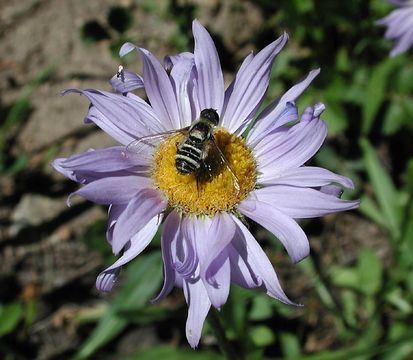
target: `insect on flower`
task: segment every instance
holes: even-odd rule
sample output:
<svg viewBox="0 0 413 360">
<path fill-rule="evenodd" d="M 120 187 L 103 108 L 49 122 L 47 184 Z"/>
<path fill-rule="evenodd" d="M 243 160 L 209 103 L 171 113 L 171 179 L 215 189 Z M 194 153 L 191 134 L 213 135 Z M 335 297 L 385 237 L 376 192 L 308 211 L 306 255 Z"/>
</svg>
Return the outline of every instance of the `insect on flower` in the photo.
<svg viewBox="0 0 413 360">
<path fill-rule="evenodd" d="M 122 78 L 124 75 L 124 69 L 122 65 L 119 65 L 118 70 L 116 74 L 117 79 L 118 78 Z"/>
<path fill-rule="evenodd" d="M 294 306 L 282 289 L 273 266 L 264 251 L 244 223 L 249 218 L 273 233 L 282 243 L 294 263 L 309 255 L 309 241 L 295 219 L 310 218 L 356 208 L 359 202 L 340 199 L 342 188 L 353 188 L 352 180 L 322 168 L 304 165 L 321 147 L 328 130 L 321 116 L 325 106 L 319 103 L 307 108 L 299 115 L 295 102 L 318 74 L 319 70 L 314 70 L 261 112 L 261 106 L 268 88 L 272 64 L 289 38 L 286 33 L 257 53 L 246 56 L 232 83 L 225 89 L 218 53 L 211 37 L 205 28 L 196 20 L 192 23 L 195 42 L 194 52 L 167 56 L 163 65 L 147 50 L 126 42 L 119 51 L 121 56 L 135 50 L 140 54 L 143 64 L 143 76 L 121 68 L 122 76 L 114 75 L 110 81 L 114 92 L 91 89 L 72 89 L 65 91 L 79 93 L 87 97 L 91 103 L 86 119 L 87 123 L 93 122 L 119 142 L 119 146 L 89 151 L 52 162 L 55 169 L 84 186 L 69 196 L 68 203 L 75 194 L 97 203 L 109 205 L 107 239 L 118 260 L 99 274 L 95 286 L 101 291 L 111 291 L 123 266 L 144 251 L 163 222 L 161 246 L 164 269 L 164 285 L 154 301 L 159 301 L 170 293 L 175 286 L 182 289 L 189 308 L 185 334 L 192 348 L 198 346 L 204 321 L 211 306 L 219 309 L 226 303 L 232 283 L 245 288 L 258 288 L 273 298 Z M 149 103 L 133 93 L 137 88 L 145 90 Z"/>
<path fill-rule="evenodd" d="M 210 180 L 217 173 L 221 167 L 226 167 L 231 175 L 235 189 L 239 192 L 240 188 L 238 179 L 222 151 L 218 145 L 214 135 L 214 128 L 219 124 L 219 115 L 215 109 L 202 109 L 199 119 L 195 120 L 191 125 L 182 129 L 168 131 L 163 133 L 142 137 L 134 141 L 127 146 L 127 151 L 137 154 L 145 153 L 144 148 L 148 147 L 154 149 L 158 147 L 161 142 L 177 134 L 183 134 L 183 139 L 177 142 L 177 152 L 175 158 L 175 164 L 177 172 L 183 175 L 194 175 L 197 181 L 196 183 Z"/>
</svg>

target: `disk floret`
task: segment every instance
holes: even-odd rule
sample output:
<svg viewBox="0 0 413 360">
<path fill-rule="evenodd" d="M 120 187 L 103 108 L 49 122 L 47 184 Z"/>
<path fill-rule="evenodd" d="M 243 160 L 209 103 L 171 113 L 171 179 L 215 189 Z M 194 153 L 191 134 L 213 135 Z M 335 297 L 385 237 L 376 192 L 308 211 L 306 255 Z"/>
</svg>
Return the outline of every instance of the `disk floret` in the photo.
<svg viewBox="0 0 413 360">
<path fill-rule="evenodd" d="M 154 155 L 152 177 L 156 186 L 164 195 L 167 199 L 170 207 L 174 208 L 187 215 L 201 215 L 214 216 L 217 212 L 232 211 L 237 204 L 248 196 L 249 192 L 254 189 L 257 177 L 256 170 L 256 164 L 252 152 L 243 139 L 227 132 L 224 128 L 219 128 L 214 133 L 217 144 L 227 159 L 230 168 L 213 160 L 214 154 L 208 155 L 212 158 L 205 160 L 211 165 L 209 173 L 200 173 L 185 175 L 179 173 L 176 168 L 175 161 L 177 146 L 183 139 L 185 135 L 179 134 L 172 136 L 160 144 Z M 234 177 L 231 173 L 231 169 L 237 177 L 239 190 L 234 182 Z"/>
</svg>

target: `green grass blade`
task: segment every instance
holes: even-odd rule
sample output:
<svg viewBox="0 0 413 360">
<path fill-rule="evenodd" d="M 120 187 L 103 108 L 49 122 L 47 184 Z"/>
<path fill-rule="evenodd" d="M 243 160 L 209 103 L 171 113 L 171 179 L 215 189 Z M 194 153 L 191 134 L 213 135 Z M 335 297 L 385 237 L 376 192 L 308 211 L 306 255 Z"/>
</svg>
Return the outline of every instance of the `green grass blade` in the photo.
<svg viewBox="0 0 413 360">
<path fill-rule="evenodd" d="M 107 343 L 120 333 L 125 328 L 128 323 L 128 319 L 120 315 L 121 310 L 135 308 L 143 307 L 159 288 L 162 278 L 162 261 L 160 251 L 146 256 L 142 256 L 137 260 L 129 264 L 127 279 L 120 289 L 113 291 L 118 291 L 118 295 L 114 300 L 113 304 L 100 321 L 97 326 L 76 355 L 75 359 L 85 359 L 94 354 L 96 350 Z"/>
<path fill-rule="evenodd" d="M 367 139 L 361 139 L 361 146 L 365 165 L 368 176 L 374 191 L 374 194 L 380 207 L 381 211 L 385 218 L 388 230 L 390 229 L 391 234 L 394 239 L 398 238 L 400 235 L 399 225 L 400 227 L 400 210 L 398 206 L 398 193 L 389 175 L 381 163 L 375 152 L 374 148 L 370 144 Z"/>
</svg>

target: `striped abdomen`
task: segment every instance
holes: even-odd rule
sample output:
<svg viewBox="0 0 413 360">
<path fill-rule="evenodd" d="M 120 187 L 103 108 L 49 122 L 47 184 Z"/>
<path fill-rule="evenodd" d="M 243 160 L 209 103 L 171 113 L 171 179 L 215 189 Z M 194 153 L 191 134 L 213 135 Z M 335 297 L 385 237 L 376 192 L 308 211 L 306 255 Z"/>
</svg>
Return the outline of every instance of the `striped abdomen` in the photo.
<svg viewBox="0 0 413 360">
<path fill-rule="evenodd" d="M 199 169 L 204 158 L 205 147 L 208 139 L 210 138 L 211 130 L 210 126 L 201 122 L 198 122 L 191 127 L 187 139 L 182 142 L 178 147 L 177 152 L 175 159 L 175 164 L 178 172 L 185 175 L 194 173 Z"/>
</svg>

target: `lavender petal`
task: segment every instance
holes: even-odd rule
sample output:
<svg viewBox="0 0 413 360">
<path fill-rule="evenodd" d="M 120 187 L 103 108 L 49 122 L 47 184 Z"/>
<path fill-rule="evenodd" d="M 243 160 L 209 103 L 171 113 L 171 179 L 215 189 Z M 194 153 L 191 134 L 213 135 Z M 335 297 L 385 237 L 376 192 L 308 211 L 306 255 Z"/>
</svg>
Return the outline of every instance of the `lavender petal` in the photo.
<svg viewBox="0 0 413 360">
<path fill-rule="evenodd" d="M 319 190 L 320 191 L 325 194 L 333 196 L 340 199 L 343 193 L 343 189 L 341 187 L 333 185 L 324 185 L 326 186 L 321 186 Z"/>
<path fill-rule="evenodd" d="M 201 279 L 197 277 L 197 280 L 184 280 L 183 286 L 184 294 L 188 307 L 188 315 L 186 325 L 186 336 L 189 343 L 192 348 L 196 348 L 197 347 L 201 336 L 203 325 L 211 305 L 209 298 L 204 285 Z"/>
<path fill-rule="evenodd" d="M 395 44 L 389 55 L 393 57 L 406 51 L 413 45 L 413 3 L 406 1 L 389 1 L 400 7 L 396 9 L 375 24 L 388 27 L 385 33 L 385 38 L 395 40 Z"/>
<path fill-rule="evenodd" d="M 142 229 L 150 219 L 159 214 L 164 210 L 167 204 L 164 200 L 160 198 L 160 195 L 157 190 L 145 188 L 140 190 L 136 193 L 128 204 L 126 208 L 119 217 L 114 229 L 113 234 L 112 249 L 115 254 L 118 254 L 130 239 Z"/>
<path fill-rule="evenodd" d="M 327 134 L 327 128 L 324 122 L 317 117 L 313 117 L 311 121 L 307 121 L 307 116 L 304 112 L 301 122 L 286 129 L 281 129 L 267 136 L 265 140 L 254 147 L 254 151 L 258 164 L 259 172 L 262 174 L 259 179 L 264 181 L 282 174 L 285 170 L 298 167 L 302 165 L 312 157 L 314 156 L 321 146 Z"/>
<path fill-rule="evenodd" d="M 122 124 L 114 122 L 107 117 L 93 105 L 91 105 L 86 116 L 84 120 L 85 123 L 94 123 L 105 132 L 114 139 L 120 143 L 126 145 L 133 141 L 135 138 L 131 134 L 127 132 L 122 128 Z"/>
<path fill-rule="evenodd" d="M 137 137 L 143 136 L 159 132 L 159 130 L 165 131 L 167 129 L 157 120 L 156 116 L 148 116 L 149 112 L 146 106 L 128 97 L 99 90 L 93 89 L 67 89 L 64 93 L 76 92 L 86 96 L 94 106 L 89 109 L 87 120 L 95 122 L 100 127 L 110 135 L 123 144 L 127 145 Z"/>
<path fill-rule="evenodd" d="M 205 28 L 196 20 L 194 20 L 192 28 L 195 42 L 194 55 L 198 79 L 197 80 L 198 98 L 201 109 L 214 108 L 220 115 L 222 110 L 224 97 L 224 81 L 218 54 L 214 43 L 211 37 Z"/>
<path fill-rule="evenodd" d="M 231 266 L 231 281 L 244 288 L 256 288 L 262 286 L 262 279 L 258 277 L 251 265 L 249 259 L 247 249 L 245 246 L 243 247 L 238 246 L 238 249 L 235 248 L 233 244 L 231 244 L 228 249 Z"/>
<path fill-rule="evenodd" d="M 275 235 L 281 242 L 287 251 L 290 257 L 295 264 L 309 255 L 310 248 L 307 237 L 299 225 L 290 217 L 283 213 L 274 206 L 258 200 L 243 200 L 238 206 L 238 208 L 243 214 L 259 224 Z M 252 201 L 256 204 L 251 204 Z"/>
<path fill-rule="evenodd" d="M 356 201 L 347 201 L 339 199 L 335 196 L 329 195 L 317 190 L 309 188 L 302 188 L 294 186 L 280 185 L 263 187 L 255 191 L 256 196 L 259 201 L 264 202 L 271 206 L 274 206 L 284 214 L 292 218 L 297 219 L 319 217 L 332 213 L 341 211 L 345 211 L 357 208 L 360 202 Z"/>
<path fill-rule="evenodd" d="M 191 81 L 193 81 L 193 77 L 195 76 L 195 70 L 194 72 L 195 63 L 193 58 L 185 58 L 175 64 L 172 69 L 170 75 L 175 94 L 179 112 L 180 122 L 180 129 L 188 126 L 200 115 L 192 112 L 193 107 L 190 105 L 194 103 L 190 89 Z"/>
<path fill-rule="evenodd" d="M 246 260 L 248 264 L 262 281 L 267 294 L 272 297 L 288 305 L 297 305 L 288 298 L 282 289 L 275 271 L 267 256 L 255 239 L 245 226 L 243 225 L 241 221 L 234 217 L 234 221 L 237 223 L 237 235 L 234 239 L 233 243 L 234 249 L 236 249 L 238 253 L 247 253 L 248 255 Z"/>
<path fill-rule="evenodd" d="M 181 218 L 176 211 L 172 211 L 165 220 L 161 240 L 161 246 L 164 270 L 164 281 L 163 286 L 160 292 L 151 302 L 154 303 L 159 301 L 168 295 L 172 290 L 174 286 L 175 282 L 175 271 L 173 267 L 172 247 L 172 243 L 175 243 L 180 240 L 182 236 L 180 228 L 181 224 Z"/>
<path fill-rule="evenodd" d="M 212 262 L 208 268 L 205 277 L 204 284 L 208 294 L 210 300 L 212 304 L 215 308 L 220 309 L 226 302 L 228 298 L 230 289 L 231 275 L 231 266 L 229 257 L 227 249 L 224 249 Z"/>
<path fill-rule="evenodd" d="M 152 186 L 151 180 L 145 177 L 133 176 L 124 176 L 120 177 L 106 177 L 87 184 L 75 192 L 69 195 L 67 202 L 70 207 L 72 197 L 76 195 L 83 197 L 90 201 L 100 204 L 126 204 L 137 194 L 140 189 L 147 188 Z"/>
<path fill-rule="evenodd" d="M 285 32 L 280 38 L 270 44 L 255 55 L 248 65 L 242 67 L 236 75 L 231 96 L 228 101 L 225 111 L 222 115 L 222 125 L 232 133 L 242 133 L 245 128 L 255 115 L 263 100 L 268 87 L 272 65 L 276 57 L 288 41 L 288 36 Z"/>
<path fill-rule="evenodd" d="M 212 220 L 209 218 L 195 219 L 185 219 L 183 229 L 186 238 L 192 239 L 192 243 L 196 244 L 197 257 L 199 262 L 200 276 L 203 281 L 211 302 L 216 307 L 220 307 L 226 300 L 229 292 L 230 276 L 230 271 L 228 255 L 225 249 L 232 239 L 235 232 L 235 225 L 230 215 L 223 213 L 215 216 Z"/>
<path fill-rule="evenodd" d="M 165 123 L 167 130 L 178 129 L 180 128 L 180 122 L 178 109 L 175 96 L 172 85 L 165 70 L 160 63 L 154 56 L 154 55 L 145 49 L 141 48 L 138 48 L 143 61 L 143 76 L 145 85 L 145 89 L 149 100 L 155 112 L 158 116 Z"/>
<path fill-rule="evenodd" d="M 112 288 L 117 279 L 121 266 L 132 260 L 144 250 L 156 234 L 161 218 L 157 215 L 148 221 L 144 227 L 130 240 L 130 245 L 119 259 L 112 265 L 98 275 L 96 282 L 96 286 L 99 291 L 107 292 L 111 291 Z"/>
<path fill-rule="evenodd" d="M 164 61 L 164 67 L 167 72 L 170 73 L 175 65 L 182 61 L 187 62 L 188 60 L 192 62 L 194 58 L 194 54 L 189 52 L 183 52 L 178 54 L 165 56 Z"/>
<path fill-rule="evenodd" d="M 196 247 L 196 243 L 198 239 L 198 235 L 203 232 L 195 226 L 196 220 L 190 217 L 184 217 L 182 223 L 181 229 L 182 233 L 181 240 L 177 241 L 172 244 L 172 255 L 175 269 L 178 275 L 185 279 L 193 278 L 196 270 L 199 266 L 199 261 Z"/>
<path fill-rule="evenodd" d="M 310 72 L 304 80 L 295 85 L 290 89 L 279 99 L 270 104 L 258 117 L 247 138 L 247 141 L 252 147 L 276 127 L 279 127 L 283 125 L 282 121 L 276 121 L 284 110 L 287 103 L 295 101 L 311 83 L 321 70 L 317 69 Z"/>
<path fill-rule="evenodd" d="M 127 70 L 122 70 L 121 72 L 114 75 L 109 81 L 110 84 L 115 91 L 119 93 L 126 93 L 144 87 L 144 83 L 142 77 L 135 73 Z"/>
<path fill-rule="evenodd" d="M 122 45 L 119 52 L 119 56 L 122 57 L 126 55 L 134 50 L 136 50 L 137 46 L 129 42 L 127 42 Z"/>
<path fill-rule="evenodd" d="M 319 187 L 328 185 L 332 183 L 336 183 L 348 188 L 353 189 L 355 184 L 347 177 L 336 174 L 324 168 L 308 166 L 302 166 L 300 167 L 288 169 L 280 174 L 273 177 L 267 176 L 264 174 L 260 178 L 260 183 L 264 185 L 286 185 L 302 187 Z"/>
<path fill-rule="evenodd" d="M 232 95 L 236 81 L 237 81 L 237 75 L 236 76 L 228 87 L 225 91 L 224 97 L 224 101 L 222 113 L 225 114 L 228 103 Z M 243 61 L 239 69 L 238 70 L 237 74 L 244 72 L 246 67 L 250 64 L 254 57 L 254 54 L 251 52 Z"/>
<path fill-rule="evenodd" d="M 231 215 L 224 212 L 214 216 L 205 237 L 209 241 L 197 242 L 197 248 L 199 252 L 201 269 L 201 275 L 204 276 L 211 270 L 209 268 L 212 263 L 218 256 L 230 243 L 234 236 L 236 227 Z"/>
<path fill-rule="evenodd" d="M 116 223 L 119 217 L 126 208 L 127 204 L 118 205 L 112 204 L 109 206 L 108 213 L 108 224 L 106 234 L 107 241 L 111 244 L 112 244 L 113 236 L 113 232 L 114 226 Z"/>
<path fill-rule="evenodd" d="M 97 150 L 92 149 L 86 152 L 69 157 L 60 162 L 59 165 L 62 169 L 68 170 L 79 171 L 104 172 L 111 172 L 133 168 L 137 166 L 145 166 L 149 165 L 145 158 L 146 157 L 132 158 L 125 155 L 125 147 L 121 146 L 116 146 Z"/>
</svg>

